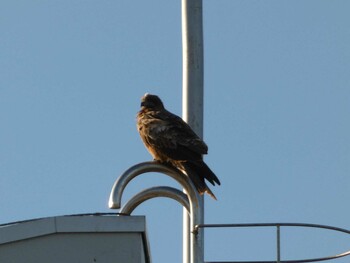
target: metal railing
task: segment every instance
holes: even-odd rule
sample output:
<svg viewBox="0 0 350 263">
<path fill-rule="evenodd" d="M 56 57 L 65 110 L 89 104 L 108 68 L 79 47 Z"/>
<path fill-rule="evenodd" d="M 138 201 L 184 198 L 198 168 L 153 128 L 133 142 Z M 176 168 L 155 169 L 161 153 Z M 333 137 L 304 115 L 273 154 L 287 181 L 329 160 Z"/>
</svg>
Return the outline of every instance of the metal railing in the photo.
<svg viewBox="0 0 350 263">
<path fill-rule="evenodd" d="M 317 262 L 331 260 L 336 259 L 350 255 L 350 250 L 336 255 L 323 257 L 306 259 L 292 260 L 281 260 L 281 241 L 280 237 L 281 233 L 281 227 L 298 227 L 313 228 L 324 229 L 341 232 L 343 233 L 350 234 L 350 230 L 345 229 L 331 226 L 317 224 L 299 223 L 244 223 L 240 224 L 200 224 L 196 226 L 194 231 L 198 231 L 199 229 L 206 228 L 234 228 L 257 227 L 276 227 L 276 252 L 277 250 L 276 260 L 272 261 L 209 261 L 204 262 L 207 263 L 300 263 Z"/>
</svg>

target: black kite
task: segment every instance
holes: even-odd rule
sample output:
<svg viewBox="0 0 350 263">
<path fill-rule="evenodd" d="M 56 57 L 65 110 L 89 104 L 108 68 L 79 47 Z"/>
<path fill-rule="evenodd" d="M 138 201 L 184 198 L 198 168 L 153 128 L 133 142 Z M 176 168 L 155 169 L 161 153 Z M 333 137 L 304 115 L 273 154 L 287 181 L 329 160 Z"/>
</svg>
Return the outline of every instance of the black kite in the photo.
<svg viewBox="0 0 350 263">
<path fill-rule="evenodd" d="M 191 180 L 200 194 L 206 192 L 215 199 L 215 195 L 210 190 L 205 182 L 205 178 L 213 185 L 217 184 L 220 185 L 219 179 L 204 162 L 202 155 L 207 154 L 208 148 L 201 138 L 199 138 L 186 122 L 179 117 L 166 110 L 162 102 L 158 96 L 149 94 L 145 94 L 141 100 L 141 109 L 138 113 L 137 118 L 137 127 L 141 137 L 146 147 L 155 160 L 161 163 L 170 165 L 184 172 Z"/>
</svg>

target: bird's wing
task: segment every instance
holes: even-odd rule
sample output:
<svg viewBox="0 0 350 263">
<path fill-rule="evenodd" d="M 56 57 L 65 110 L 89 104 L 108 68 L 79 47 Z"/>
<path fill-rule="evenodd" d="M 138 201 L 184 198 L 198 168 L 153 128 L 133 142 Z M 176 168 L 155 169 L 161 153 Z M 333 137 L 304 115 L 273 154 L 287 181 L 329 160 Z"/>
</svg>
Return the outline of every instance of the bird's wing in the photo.
<svg viewBox="0 0 350 263">
<path fill-rule="evenodd" d="M 153 122 L 150 128 L 148 141 L 152 147 L 154 147 L 165 155 L 174 160 L 191 160 L 193 161 L 202 159 L 202 154 L 207 154 L 208 148 L 206 144 L 195 134 L 188 124 L 179 117 L 167 111 L 162 111 Z"/>
</svg>

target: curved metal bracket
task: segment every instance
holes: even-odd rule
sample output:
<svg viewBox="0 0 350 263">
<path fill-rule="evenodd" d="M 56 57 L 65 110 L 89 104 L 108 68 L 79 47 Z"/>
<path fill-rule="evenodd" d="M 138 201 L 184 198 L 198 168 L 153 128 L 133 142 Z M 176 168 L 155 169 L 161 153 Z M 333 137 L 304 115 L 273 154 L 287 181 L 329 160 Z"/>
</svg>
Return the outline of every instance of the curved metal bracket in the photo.
<svg viewBox="0 0 350 263">
<path fill-rule="evenodd" d="M 189 198 L 190 204 L 194 206 L 194 208 L 198 207 L 199 193 L 195 189 L 194 185 L 187 176 L 171 167 L 155 162 L 143 162 L 135 165 L 131 167 L 120 176 L 113 185 L 109 200 L 109 208 L 114 209 L 119 209 L 121 206 L 121 199 L 125 188 L 130 181 L 134 178 L 143 173 L 156 172 L 165 174 L 171 177 L 177 181 L 185 190 Z"/>
<path fill-rule="evenodd" d="M 121 200 L 125 188 L 131 180 L 140 175 L 145 173 L 154 172 L 162 173 L 176 180 L 184 189 L 185 194 L 174 188 L 166 187 L 158 187 L 144 190 L 130 199 L 122 209 L 122 212 L 128 214 L 132 212 L 139 204 L 151 198 L 159 196 L 169 197 L 178 201 L 189 211 L 190 217 L 190 230 L 192 234 L 190 237 L 191 248 L 190 255 L 192 263 L 199 263 L 203 257 L 203 231 L 195 231 L 195 226 L 204 223 L 204 215 L 201 213 L 202 209 L 200 201 L 200 195 L 197 191 L 192 182 L 187 176 L 174 168 L 170 166 L 164 165 L 157 162 L 143 162 L 135 165 L 131 167 L 118 178 L 113 185 L 109 200 L 109 207 L 112 209 L 119 209 L 121 206 Z"/>
<path fill-rule="evenodd" d="M 123 214 L 130 215 L 137 206 L 147 200 L 158 197 L 165 197 L 178 201 L 181 205 L 185 207 L 188 213 L 190 214 L 190 206 L 189 201 L 186 195 L 182 192 L 176 189 L 171 187 L 162 186 L 160 187 L 152 187 L 144 190 L 133 196 L 120 210 L 120 214 Z"/>
</svg>

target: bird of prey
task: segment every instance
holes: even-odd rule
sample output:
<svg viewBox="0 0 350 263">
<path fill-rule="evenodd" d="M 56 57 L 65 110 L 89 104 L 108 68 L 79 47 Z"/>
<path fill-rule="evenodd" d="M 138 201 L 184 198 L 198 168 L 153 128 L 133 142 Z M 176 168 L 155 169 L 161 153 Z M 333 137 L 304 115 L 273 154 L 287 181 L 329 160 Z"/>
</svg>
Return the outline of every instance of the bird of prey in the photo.
<svg viewBox="0 0 350 263">
<path fill-rule="evenodd" d="M 219 179 L 204 162 L 202 155 L 207 154 L 208 148 L 201 138 L 199 138 L 186 122 L 179 117 L 166 110 L 162 102 L 158 96 L 145 93 L 141 100 L 141 109 L 137 115 L 137 127 L 143 142 L 155 161 L 172 166 L 185 173 L 191 180 L 199 193 L 203 195 L 204 191 L 216 200 L 215 196 L 206 184 L 205 179 L 213 185 L 217 184 L 220 185 Z"/>
</svg>

